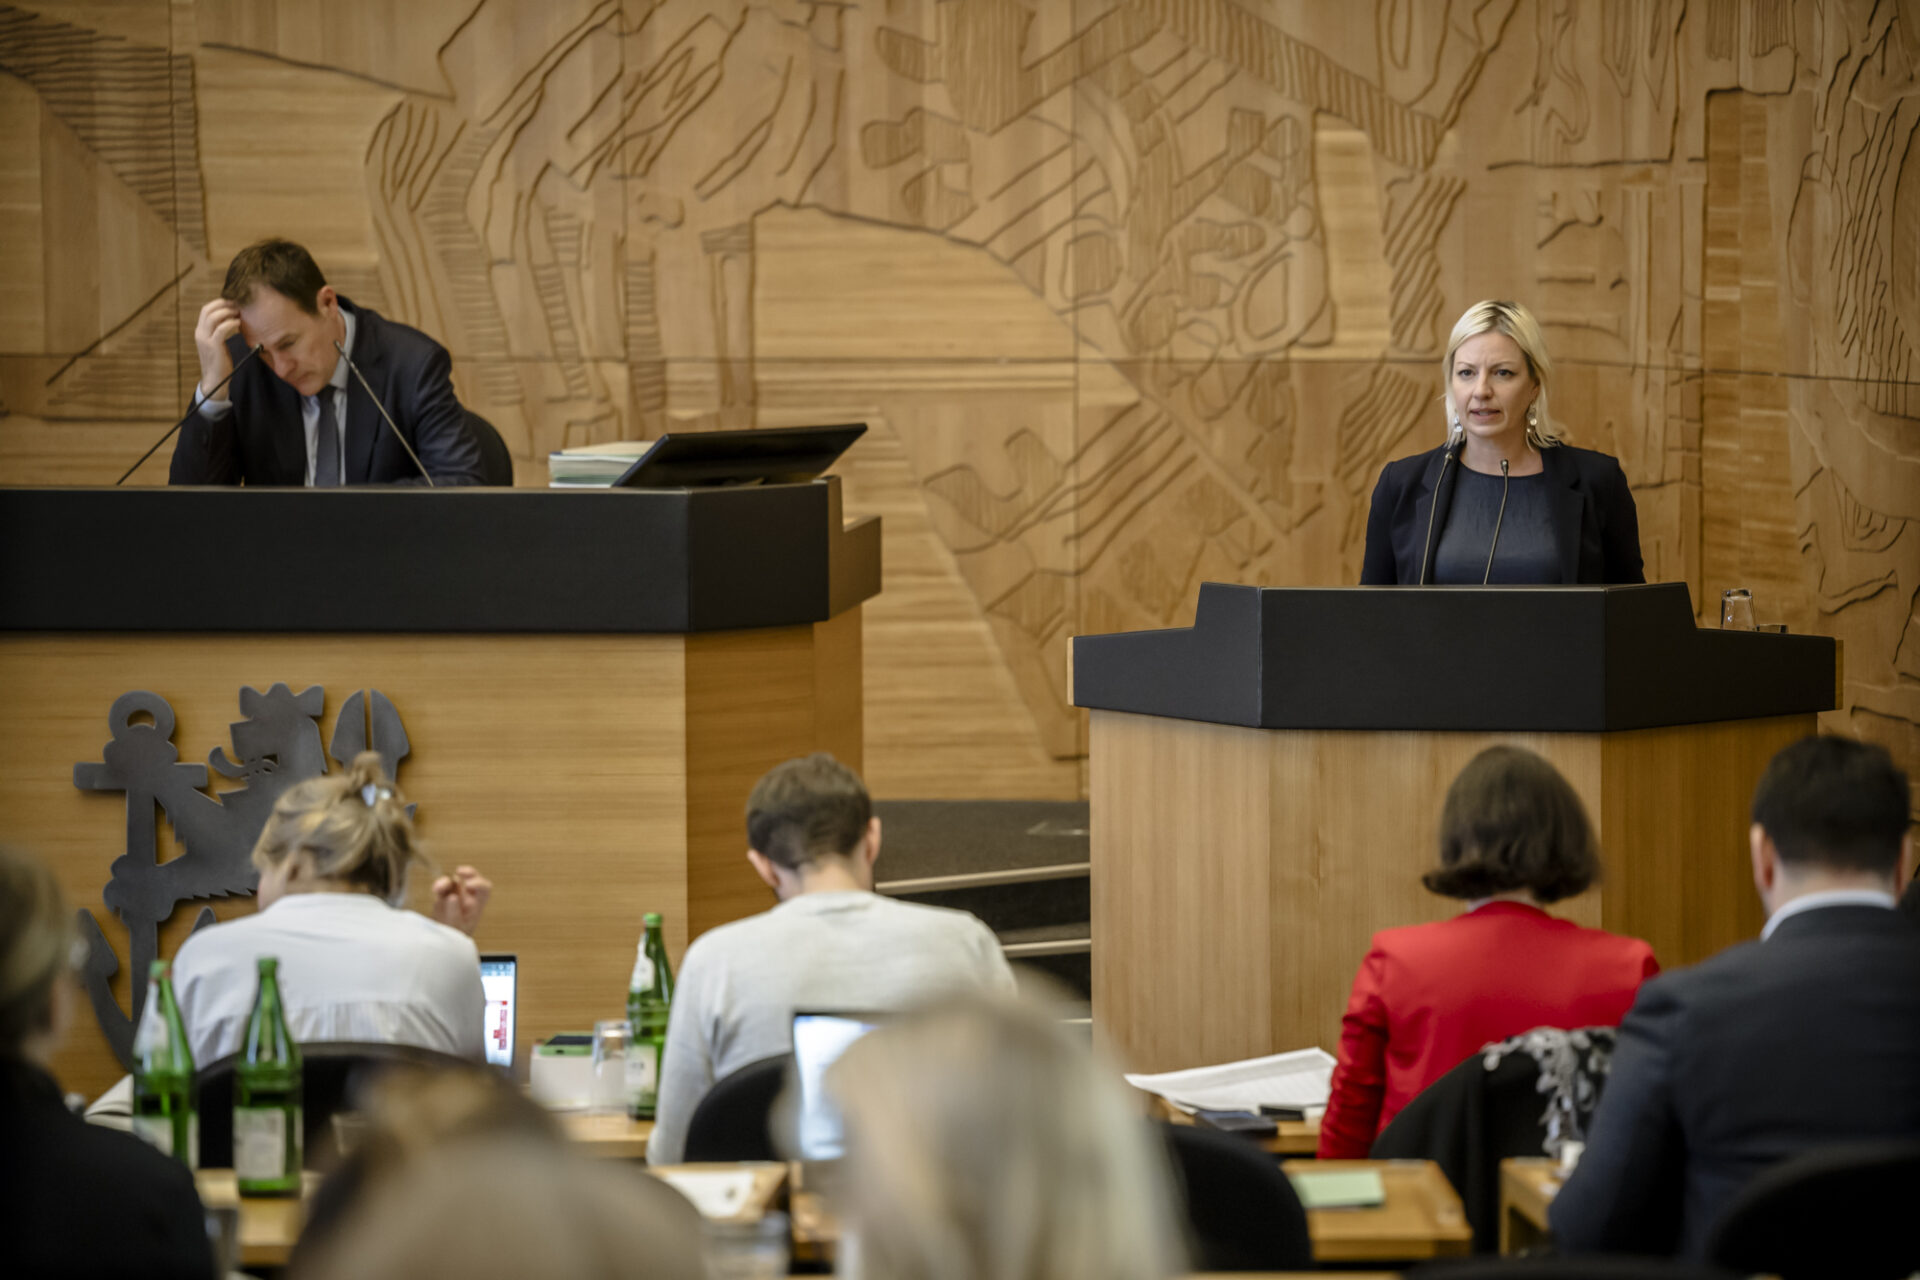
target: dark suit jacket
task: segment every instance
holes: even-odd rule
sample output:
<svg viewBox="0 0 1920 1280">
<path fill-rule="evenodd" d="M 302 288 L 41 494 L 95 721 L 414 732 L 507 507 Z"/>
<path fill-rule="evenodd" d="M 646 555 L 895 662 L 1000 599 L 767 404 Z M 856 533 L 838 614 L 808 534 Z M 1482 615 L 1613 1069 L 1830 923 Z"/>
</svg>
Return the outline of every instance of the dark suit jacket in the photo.
<svg viewBox="0 0 1920 1280">
<path fill-rule="evenodd" d="M 481 485 L 481 456 L 450 383 L 450 358 L 444 348 L 418 330 L 390 321 L 341 297 L 340 303 L 357 321 L 351 360 L 373 387 L 437 485 Z M 258 358 L 239 368 L 225 393 L 233 408 L 222 420 L 210 421 L 197 411 L 189 414 L 174 451 L 169 483 L 200 485 L 304 485 L 306 456 L 299 394 Z M 422 483 L 419 472 L 386 425 L 359 379 L 349 373 L 343 483 Z M 237 338 L 230 345 L 237 363 L 247 349 Z"/>
<path fill-rule="evenodd" d="M 1698 1257 L 1714 1220 L 1753 1175 L 1784 1158 L 1826 1144 L 1920 1136 L 1920 929 L 1899 912 L 1871 906 L 1830 906 L 1785 919 L 1768 941 L 1738 945 L 1699 965 L 1650 980 L 1619 1030 L 1612 1070 L 1577 1171 L 1551 1203 L 1550 1223 L 1560 1247 L 1569 1252 L 1685 1253 Z"/>
<path fill-rule="evenodd" d="M 1622 469 L 1613 457 L 1593 451 L 1562 445 L 1541 450 L 1545 475 L 1558 486 L 1555 502 L 1556 537 L 1562 555 L 1560 584 L 1612 584 L 1645 582 L 1635 504 Z M 1367 527 L 1361 585 L 1417 584 L 1422 581 L 1422 558 L 1445 447 L 1391 462 L 1384 468 L 1374 490 Z M 1431 583 L 1432 565 L 1450 511 L 1461 463 L 1456 454 L 1440 490 L 1425 578 Z"/>
<path fill-rule="evenodd" d="M 161 1280 L 206 1280 L 214 1269 L 201 1205 L 189 1170 L 131 1135 L 89 1125 L 66 1110 L 52 1078 L 18 1059 L 0 1059 L 0 1241 L 0 1270 L 9 1275 L 97 1280 L 128 1276 Z"/>
</svg>

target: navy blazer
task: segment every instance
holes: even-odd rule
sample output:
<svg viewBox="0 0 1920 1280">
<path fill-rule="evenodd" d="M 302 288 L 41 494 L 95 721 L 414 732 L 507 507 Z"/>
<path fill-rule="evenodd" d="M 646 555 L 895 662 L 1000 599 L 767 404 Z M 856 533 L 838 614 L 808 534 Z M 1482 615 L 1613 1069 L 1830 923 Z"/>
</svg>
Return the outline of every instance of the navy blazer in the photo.
<svg viewBox="0 0 1920 1280">
<path fill-rule="evenodd" d="M 1594 451 L 1562 445 L 1541 449 L 1544 473 L 1557 487 L 1554 503 L 1556 539 L 1562 556 L 1560 584 L 1616 584 L 1645 582 L 1635 504 L 1622 468 L 1613 457 Z M 1445 450 L 1445 446 L 1391 462 L 1383 470 L 1374 490 L 1367 527 L 1361 585 L 1414 585 L 1423 581 L 1422 552 L 1428 545 L 1429 516 Z M 1424 578 L 1429 581 L 1462 464 L 1456 454 L 1440 490 Z"/>
<path fill-rule="evenodd" d="M 480 446 L 472 437 L 450 380 L 450 357 L 442 346 L 418 330 L 386 319 L 341 297 L 338 303 L 356 317 L 352 362 L 376 391 L 436 485 L 482 485 Z M 226 392 L 233 408 L 224 418 L 212 422 L 196 411 L 189 415 L 173 454 L 168 483 L 188 485 L 304 485 L 306 474 L 306 451 L 299 393 L 258 357 L 237 370 Z M 419 471 L 383 420 L 359 378 L 348 373 L 343 484 L 422 483 Z M 228 343 L 237 364 L 248 348 L 238 337 Z"/>
<path fill-rule="evenodd" d="M 1871 905 L 1833 905 L 1784 919 L 1769 940 L 1735 946 L 1694 967 L 1649 980 L 1619 1030 L 1611 1071 L 1578 1166 L 1549 1208 L 1552 1232 L 1562 1251 L 1700 1255 L 1713 1223 L 1751 1177 L 1780 1160 L 1824 1145 L 1920 1137 L 1920 927 L 1899 911 Z"/>
</svg>

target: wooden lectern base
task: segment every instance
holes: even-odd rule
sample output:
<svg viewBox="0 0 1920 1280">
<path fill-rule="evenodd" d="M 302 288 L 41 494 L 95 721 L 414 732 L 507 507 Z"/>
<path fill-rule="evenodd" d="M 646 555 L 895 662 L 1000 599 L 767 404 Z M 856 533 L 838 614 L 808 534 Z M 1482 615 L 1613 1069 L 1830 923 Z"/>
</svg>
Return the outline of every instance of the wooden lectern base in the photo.
<svg viewBox="0 0 1920 1280">
<path fill-rule="evenodd" d="M 1163 1071 L 1318 1045 L 1335 1052 L 1350 985 L 1374 931 L 1446 917 L 1461 905 L 1426 892 L 1418 877 L 1437 863 L 1437 821 L 1447 788 L 1474 753 L 1499 741 L 1528 747 L 1559 768 L 1585 802 L 1604 850 L 1604 883 L 1554 910 L 1581 923 L 1646 938 L 1665 968 L 1691 963 L 1758 933 L 1764 918 L 1751 882 L 1747 837 L 1752 789 L 1771 754 L 1816 729 L 1813 714 L 1609 733 L 1455 733 L 1265 730 L 1096 709 L 1091 714 L 1093 1016 L 1132 1070 Z"/>
<path fill-rule="evenodd" d="M 824 748 L 859 769 L 862 755 L 861 614 L 857 606 L 824 623 L 695 634 L 0 634 L 0 838 L 51 861 L 74 905 L 91 910 L 122 960 L 113 984 L 122 1009 L 128 1005 L 127 931 L 101 904 L 113 860 L 126 852 L 128 819 L 122 795 L 76 790 L 73 766 L 102 759 L 114 699 L 133 689 L 161 694 L 177 716 L 172 741 L 184 763 L 203 762 L 216 746 L 233 756 L 240 687 L 325 687 L 319 741 L 329 742 L 342 703 L 357 691 L 378 689 L 394 702 L 412 746 L 399 772 L 431 857 L 443 868 L 470 862 L 494 880 L 495 892 L 476 939 L 480 949 L 520 955 L 520 1060 L 533 1039 L 620 1015 L 644 911 L 663 912 L 672 955 L 702 930 L 771 905 L 772 897 L 745 863 L 744 801 L 755 779 L 778 760 Z M 55 1068 L 65 1088 L 93 1094 L 121 1075 L 83 998 L 74 1035 Z M 160 954 L 172 956 L 203 903 L 189 900 L 162 926 Z M 251 897 L 213 900 L 221 917 L 254 909 Z M 162 861 L 180 853 L 164 820 L 158 824 Z M 415 905 L 425 903 L 425 877 L 412 886 Z M 240 785 L 214 774 L 219 791 Z"/>
</svg>

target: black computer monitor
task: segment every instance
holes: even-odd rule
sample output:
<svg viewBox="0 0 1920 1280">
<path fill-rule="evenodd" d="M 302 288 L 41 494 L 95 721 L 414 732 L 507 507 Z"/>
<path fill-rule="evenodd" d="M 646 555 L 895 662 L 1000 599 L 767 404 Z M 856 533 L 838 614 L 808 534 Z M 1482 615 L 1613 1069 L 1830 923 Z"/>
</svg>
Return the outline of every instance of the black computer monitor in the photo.
<svg viewBox="0 0 1920 1280">
<path fill-rule="evenodd" d="M 664 434 L 613 483 L 613 487 L 674 488 L 806 482 L 825 472 L 866 430 L 864 422 L 842 425 Z"/>
</svg>

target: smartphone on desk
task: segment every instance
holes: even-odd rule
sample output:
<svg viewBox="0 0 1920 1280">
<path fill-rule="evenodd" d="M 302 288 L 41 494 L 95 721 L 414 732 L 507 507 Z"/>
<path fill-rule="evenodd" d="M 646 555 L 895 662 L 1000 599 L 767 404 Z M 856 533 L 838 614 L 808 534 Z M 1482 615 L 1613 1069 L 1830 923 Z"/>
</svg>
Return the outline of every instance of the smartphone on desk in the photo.
<svg viewBox="0 0 1920 1280">
<path fill-rule="evenodd" d="M 1258 1136 L 1271 1136 L 1277 1134 L 1277 1123 L 1273 1118 L 1247 1111 L 1198 1109 L 1193 1113 L 1196 1124 L 1226 1132 L 1243 1133 Z"/>
</svg>

